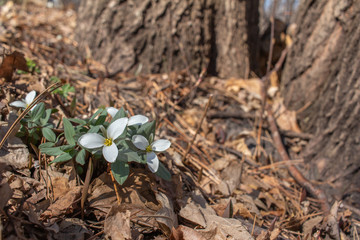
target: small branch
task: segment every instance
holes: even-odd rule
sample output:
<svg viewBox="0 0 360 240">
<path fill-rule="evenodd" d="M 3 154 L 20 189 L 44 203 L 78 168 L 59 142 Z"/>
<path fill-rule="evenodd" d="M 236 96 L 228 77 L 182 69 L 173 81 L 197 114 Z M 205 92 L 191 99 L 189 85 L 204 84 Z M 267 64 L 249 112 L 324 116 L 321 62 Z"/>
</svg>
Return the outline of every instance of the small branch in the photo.
<svg viewBox="0 0 360 240">
<path fill-rule="evenodd" d="M 208 110 L 211 103 L 211 102 L 213 95 L 211 94 L 208 100 L 208 102 L 206 106 L 201 119 L 199 123 L 195 133 L 192 139 L 188 144 L 187 148 L 183 156 L 182 161 L 183 162 L 185 162 L 187 154 L 188 154 L 195 140 L 198 133 L 199 132 L 202 125 L 202 123 L 206 115 Z"/>
<path fill-rule="evenodd" d="M 81 199 L 81 211 L 82 219 L 84 219 L 84 208 L 85 202 L 87 198 L 88 191 L 93 171 L 93 167 L 92 158 L 90 157 L 89 159 L 88 168 L 87 170 L 84 184 Z"/>
<path fill-rule="evenodd" d="M 111 177 L 114 187 L 114 189 L 116 194 L 118 205 L 119 207 L 121 203 L 120 199 L 120 196 L 118 190 L 116 182 L 111 170 L 111 167 L 110 162 L 108 165 L 110 169 L 110 173 Z"/>
<path fill-rule="evenodd" d="M 319 200 L 321 205 L 321 208 L 325 215 L 328 215 L 330 211 L 330 207 L 328 203 L 327 198 L 324 192 L 313 185 L 309 180 L 305 178 L 302 174 L 296 167 L 292 165 L 288 165 L 287 167 L 291 175 L 295 180 L 298 184 L 305 188 L 307 192 L 311 194 Z M 268 120 L 270 127 L 274 144 L 277 150 L 283 161 L 291 161 L 284 147 L 274 118 L 269 106 L 267 110 L 268 114 Z"/>
</svg>

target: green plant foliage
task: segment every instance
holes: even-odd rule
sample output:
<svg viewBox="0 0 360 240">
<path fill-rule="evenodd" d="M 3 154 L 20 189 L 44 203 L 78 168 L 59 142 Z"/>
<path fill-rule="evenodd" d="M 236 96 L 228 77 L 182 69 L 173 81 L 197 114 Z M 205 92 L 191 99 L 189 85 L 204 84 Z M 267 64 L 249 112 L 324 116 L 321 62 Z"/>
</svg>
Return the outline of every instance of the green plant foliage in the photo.
<svg viewBox="0 0 360 240">
<path fill-rule="evenodd" d="M 67 98 L 69 93 L 72 92 L 74 93 L 75 92 L 75 88 L 68 83 L 67 83 L 65 84 L 64 84 L 59 88 L 53 91 L 54 94 L 57 94 L 63 97 L 63 98 Z M 52 76 L 51 78 L 50 76 L 50 81 L 53 82 L 60 82 L 60 79 L 57 77 L 56 76 Z"/>
<path fill-rule="evenodd" d="M 119 184 L 123 184 L 126 180 L 128 178 L 129 172 L 129 167 L 128 163 L 121 161 L 115 161 L 115 162 L 111 164 L 111 170 L 115 179 Z"/>
<path fill-rule="evenodd" d="M 76 156 L 76 159 L 75 159 L 78 164 L 83 165 L 85 164 L 86 151 L 85 149 L 81 149 Z"/>
<path fill-rule="evenodd" d="M 75 130 L 71 123 L 67 118 L 63 118 L 64 129 L 65 137 L 68 143 L 72 145 L 75 145 L 74 134 L 75 136 Z"/>
<path fill-rule="evenodd" d="M 155 174 L 164 179 L 165 180 L 170 181 L 171 179 L 171 175 L 164 165 L 160 162 L 159 163 L 159 167 L 158 171 Z"/>
<path fill-rule="evenodd" d="M 51 142 L 55 142 L 56 140 L 56 135 L 50 128 L 46 127 L 45 127 L 43 128 L 42 129 L 42 133 L 45 138 L 49 141 Z"/>
<path fill-rule="evenodd" d="M 78 173 L 84 171 L 81 166 L 85 165 L 90 155 L 95 162 L 104 159 L 111 162 L 111 170 L 115 179 L 119 184 L 123 184 L 128 177 L 129 173 L 129 162 L 136 162 L 142 164 L 148 164 L 150 170 L 162 178 L 167 180 L 171 180 L 171 175 L 164 165 L 160 162 L 157 171 L 153 167 L 157 165 L 146 159 L 151 155 L 147 154 L 154 151 L 151 148 L 155 137 L 156 121 L 148 122 L 148 120 L 144 115 L 145 121 L 136 122 L 137 120 L 129 121 L 127 113 L 123 108 L 117 111 L 114 117 L 109 121 L 109 115 L 106 108 L 99 108 L 94 114 L 87 119 L 69 118 L 62 118 L 63 129 L 55 129 L 52 119 L 58 119 L 50 117 L 57 111 L 53 109 L 46 109 L 45 104 L 41 102 L 34 107 L 21 121 L 20 129 L 18 135 L 39 147 L 40 152 L 47 155 L 57 157 L 50 163 L 64 163 L 73 159 Z M 149 144 L 149 148 L 144 149 L 140 144 L 132 139 L 140 139 L 133 135 L 143 135 L 146 139 L 142 138 L 143 143 Z M 64 85 L 62 90 L 57 93 L 66 97 L 68 92 L 72 91 L 72 87 Z M 103 151 L 109 151 L 111 150 L 110 155 L 112 159 L 107 158 Z M 75 97 L 71 103 L 74 110 L 77 103 Z M 170 142 L 166 140 L 165 148 L 170 147 Z M 53 76 L 52 81 L 59 81 L 59 79 Z M 44 138 L 48 142 L 42 143 L 39 141 Z M 156 157 L 151 159 L 159 161 Z M 81 138 L 86 140 L 81 142 Z M 111 146 L 111 148 L 104 148 Z"/>
</svg>

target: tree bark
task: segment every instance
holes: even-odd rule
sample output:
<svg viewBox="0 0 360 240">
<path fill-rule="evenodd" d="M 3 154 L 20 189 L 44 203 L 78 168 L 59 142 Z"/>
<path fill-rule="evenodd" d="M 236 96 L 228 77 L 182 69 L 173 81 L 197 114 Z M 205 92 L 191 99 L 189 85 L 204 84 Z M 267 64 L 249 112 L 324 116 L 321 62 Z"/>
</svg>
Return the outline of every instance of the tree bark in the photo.
<svg viewBox="0 0 360 240">
<path fill-rule="evenodd" d="M 360 141 L 360 41 L 360 0 L 304 0 L 299 7 L 296 19 L 297 28 L 294 41 L 287 58 L 282 79 L 282 86 L 285 103 L 290 109 L 298 111 L 298 118 L 301 128 L 305 131 L 315 135 L 306 148 L 304 154 L 305 159 L 311 163 L 312 177 L 325 181 L 334 187 L 338 196 L 342 197 L 355 190 L 359 193 L 360 183 L 360 167 L 359 163 Z"/>
<path fill-rule="evenodd" d="M 90 1 L 82 0 L 79 9 L 77 33 L 77 39 L 81 44 L 88 45 L 94 58 L 106 64 L 110 73 L 135 71 L 141 67 L 143 73 L 153 73 L 166 72 L 188 68 L 194 74 L 198 74 L 204 68 L 208 68 L 208 73 L 222 77 L 247 77 L 250 71 L 256 68 L 258 53 L 258 0 L 190 0 L 184 1 L 160 0 L 156 1 L 150 0 L 117 1 L 111 0 L 100 0 Z"/>
</svg>

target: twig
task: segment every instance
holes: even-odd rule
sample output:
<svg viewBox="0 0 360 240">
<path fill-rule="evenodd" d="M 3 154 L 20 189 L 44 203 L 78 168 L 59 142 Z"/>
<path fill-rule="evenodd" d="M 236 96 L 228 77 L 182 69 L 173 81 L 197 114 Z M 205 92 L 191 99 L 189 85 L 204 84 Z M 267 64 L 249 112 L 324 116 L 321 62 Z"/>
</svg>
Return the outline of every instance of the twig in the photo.
<svg viewBox="0 0 360 240">
<path fill-rule="evenodd" d="M 115 179 L 111 170 L 111 167 L 110 162 L 108 165 L 110 169 L 110 173 L 111 177 L 114 187 L 114 189 L 116 194 L 118 205 L 119 207 L 121 203 L 120 199 L 120 196 L 118 190 Z"/>
<path fill-rule="evenodd" d="M 318 199 L 321 205 L 321 208 L 325 215 L 328 215 L 330 211 L 330 207 L 328 203 L 327 198 L 325 194 L 322 190 L 315 187 L 310 181 L 305 178 L 302 174 L 296 167 L 292 165 L 288 165 L 287 167 L 290 173 L 297 183 L 303 187 L 311 194 Z M 290 161 L 290 159 L 284 147 L 274 118 L 271 110 L 269 106 L 267 110 L 268 114 L 268 120 L 274 143 L 277 150 L 283 161 Z"/>
<path fill-rule="evenodd" d="M 89 238 L 88 239 L 88 240 L 92 240 L 97 238 L 99 236 L 104 233 L 104 230 L 103 230 L 99 232 Z"/>
<path fill-rule="evenodd" d="M 58 82 L 51 85 L 34 99 L 29 105 L 19 116 L 14 122 L 9 129 L 3 138 L 0 143 L 0 147 L 1 149 L 6 140 L 10 135 L 12 133 L 16 126 L 27 113 L 39 102 L 44 98 L 45 94 L 46 94 L 53 91 L 63 85 L 61 84 L 63 83 Z"/>
<path fill-rule="evenodd" d="M 202 125 L 202 123 L 206 115 L 208 110 L 211 103 L 211 101 L 213 96 L 212 93 L 209 97 L 208 102 L 206 106 L 201 119 L 199 123 L 195 133 L 192 139 L 188 144 L 187 148 L 183 156 L 182 161 L 183 162 L 185 162 L 187 154 L 188 154 L 195 140 L 198 133 L 199 132 Z"/>
<path fill-rule="evenodd" d="M 83 190 L 81 198 L 81 211 L 82 219 L 84 219 L 84 207 L 88 192 L 88 190 L 93 171 L 93 166 L 92 159 L 90 156 L 89 160 L 88 167 L 86 174 L 85 180 L 83 188 Z"/>
</svg>

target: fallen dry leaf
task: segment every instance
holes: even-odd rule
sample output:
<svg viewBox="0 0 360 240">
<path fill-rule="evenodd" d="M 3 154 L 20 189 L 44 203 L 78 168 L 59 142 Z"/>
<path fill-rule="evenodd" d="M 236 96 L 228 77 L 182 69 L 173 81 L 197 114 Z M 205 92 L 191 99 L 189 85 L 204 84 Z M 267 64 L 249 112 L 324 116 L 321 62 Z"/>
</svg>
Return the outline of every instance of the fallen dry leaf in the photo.
<svg viewBox="0 0 360 240">
<path fill-rule="evenodd" d="M 173 228 L 171 233 L 170 240 L 207 240 L 202 235 L 195 230 L 191 228 L 187 227 L 183 225 L 180 225 L 177 229 Z"/>
<path fill-rule="evenodd" d="M 176 213 L 175 215 L 173 208 L 174 210 L 173 204 L 171 201 L 164 193 L 159 192 L 155 195 L 157 200 L 161 205 L 161 209 L 154 214 L 158 216 L 164 216 L 162 217 L 157 217 L 156 220 L 159 224 L 160 227 L 167 236 L 171 235 L 171 231 L 174 227 L 176 228 L 178 224 Z"/>
<path fill-rule="evenodd" d="M 207 222 L 205 216 L 207 215 L 216 216 L 216 212 L 206 203 L 206 201 L 198 190 L 191 192 L 191 195 L 184 196 L 182 200 L 182 202 L 187 204 L 185 206 L 181 208 L 179 215 L 190 222 L 203 227 L 206 228 L 208 223 Z"/>
<path fill-rule="evenodd" d="M 22 169 L 28 167 L 29 161 L 29 153 L 28 149 L 26 145 L 22 143 L 20 139 L 16 138 L 21 142 L 11 144 L 9 143 L 7 147 L 7 151 L 6 151 L 2 149 L 0 151 L 0 163 L 3 163 L 11 166 L 15 169 Z"/>
<path fill-rule="evenodd" d="M 0 78 L 4 77 L 6 81 L 11 81 L 14 70 L 17 69 L 25 71 L 29 71 L 23 54 L 17 51 L 15 51 L 9 55 L 5 55 L 5 56 L 1 65 L 0 66 Z"/>
<path fill-rule="evenodd" d="M 0 184 L 0 197 L 1 195 L 0 202 L 0 209 L 3 209 L 6 205 L 9 199 L 12 197 L 13 193 L 13 192 L 8 183 L 4 178 Z"/>
<path fill-rule="evenodd" d="M 52 204 L 49 207 L 41 216 L 42 219 L 44 219 L 56 217 L 64 214 L 68 214 L 72 212 L 74 208 L 74 204 L 76 204 L 76 201 L 80 198 L 82 186 L 77 186 L 73 188 L 72 188 L 63 196 L 57 200 Z"/>
<path fill-rule="evenodd" d="M 310 219 L 305 222 L 302 226 L 303 230 L 304 238 L 308 237 L 310 240 L 310 236 L 312 236 L 313 230 L 318 227 L 321 227 L 318 225 L 322 222 L 323 218 L 322 216 L 317 216 L 315 217 Z"/>
<path fill-rule="evenodd" d="M 198 232 L 207 239 L 224 240 L 231 239 L 252 240 L 253 238 L 243 225 L 242 225 L 240 221 L 235 219 L 229 218 L 224 218 L 217 216 L 207 216 L 207 221 L 209 222 L 209 226 L 205 229 L 203 230 L 199 230 Z"/>
<path fill-rule="evenodd" d="M 132 239 L 130 225 L 130 220 L 131 212 L 127 210 L 124 213 L 120 207 L 121 206 L 113 206 L 105 220 L 104 227 L 104 233 L 105 233 L 107 237 L 111 237 L 111 239 L 120 239 L 118 240 L 127 239 Z"/>
<path fill-rule="evenodd" d="M 260 79 L 256 78 L 252 79 L 239 79 L 231 78 L 226 81 L 226 82 L 225 86 L 227 91 L 238 93 L 241 89 L 245 89 L 249 94 L 253 95 L 256 99 L 261 99 L 261 94 L 263 83 Z"/>
</svg>

